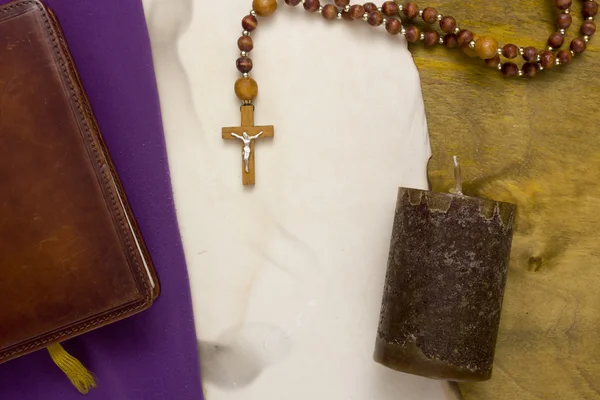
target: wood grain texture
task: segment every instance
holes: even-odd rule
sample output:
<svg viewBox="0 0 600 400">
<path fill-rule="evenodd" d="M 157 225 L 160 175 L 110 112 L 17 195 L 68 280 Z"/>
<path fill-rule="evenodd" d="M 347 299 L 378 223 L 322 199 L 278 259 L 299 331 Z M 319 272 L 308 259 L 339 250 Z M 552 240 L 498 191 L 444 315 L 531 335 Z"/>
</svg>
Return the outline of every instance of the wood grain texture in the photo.
<svg viewBox="0 0 600 400">
<path fill-rule="evenodd" d="M 222 128 L 222 138 L 226 140 L 239 140 L 242 150 L 242 181 L 243 185 L 255 185 L 255 141 L 264 138 L 274 138 L 274 126 L 254 126 L 254 107 L 251 105 L 244 105 L 240 107 L 241 119 L 241 126 L 237 127 L 226 127 Z M 239 135 L 246 133 L 251 136 L 261 133 L 261 135 L 258 139 L 250 141 L 250 147 L 249 170 L 246 172 L 245 164 L 243 160 L 243 155 L 244 143 L 238 138 L 232 135 L 232 133 Z"/>
<path fill-rule="evenodd" d="M 463 170 L 465 193 L 517 203 L 518 214 L 493 376 L 489 382 L 459 385 L 466 400 L 544 399 L 581 400 L 600 400 L 600 264 L 600 141 L 597 130 L 600 125 L 600 38 L 592 37 L 586 52 L 574 58 L 573 64 L 542 72 L 534 79 L 503 79 L 497 71 L 483 67 L 481 59 L 467 57 L 458 49 L 448 50 L 440 46 L 424 50 L 422 44 L 411 45 L 420 74 L 434 156 L 429 166 L 432 189 L 447 191 L 452 185 L 451 155 L 459 156 Z M 554 32 L 554 1 L 528 0 L 517 2 L 473 0 L 468 2 L 433 0 L 429 5 L 436 7 L 440 13 L 454 16 L 461 28 L 472 29 L 477 35 L 493 35 L 501 44 L 510 43 L 542 49 L 549 35 Z M 581 1 L 574 1 L 572 8 L 574 22 L 565 42 L 566 47 L 581 25 Z"/>
</svg>

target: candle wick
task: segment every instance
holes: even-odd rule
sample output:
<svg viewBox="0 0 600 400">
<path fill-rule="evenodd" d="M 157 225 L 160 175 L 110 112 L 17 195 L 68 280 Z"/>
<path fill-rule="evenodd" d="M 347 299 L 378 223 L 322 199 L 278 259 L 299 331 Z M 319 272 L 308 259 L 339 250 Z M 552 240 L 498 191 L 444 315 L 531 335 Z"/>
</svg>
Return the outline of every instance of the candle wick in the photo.
<svg viewBox="0 0 600 400">
<path fill-rule="evenodd" d="M 455 180 L 454 191 L 455 194 L 463 195 L 462 186 L 462 178 L 461 171 L 459 163 L 457 156 L 453 156 L 454 170 L 454 176 Z"/>
</svg>

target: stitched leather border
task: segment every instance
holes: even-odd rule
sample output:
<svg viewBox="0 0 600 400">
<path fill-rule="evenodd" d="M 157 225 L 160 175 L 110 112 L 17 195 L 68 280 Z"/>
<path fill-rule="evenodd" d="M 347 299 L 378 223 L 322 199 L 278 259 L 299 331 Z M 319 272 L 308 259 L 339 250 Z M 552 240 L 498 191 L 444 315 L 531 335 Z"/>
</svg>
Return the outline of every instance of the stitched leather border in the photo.
<svg viewBox="0 0 600 400">
<path fill-rule="evenodd" d="M 58 37 L 59 43 L 66 57 L 66 61 L 62 56 L 59 49 L 58 53 L 60 66 L 64 73 L 70 90 L 80 116 L 83 123 L 83 127 L 87 135 L 88 142 L 91 146 L 98 166 L 100 170 L 105 183 L 104 188 L 109 194 L 112 204 L 114 213 L 124 235 L 124 239 L 138 273 L 138 278 L 143 278 L 145 275 L 139 263 L 138 254 L 131 242 L 129 236 L 130 232 L 123 218 L 119 204 L 112 190 L 111 184 L 112 180 L 106 173 L 106 168 L 110 169 L 110 174 L 118 182 L 118 177 L 110 161 L 110 157 L 100 134 L 100 130 L 94 117 L 88 99 L 83 95 L 84 91 L 83 86 L 79 78 L 73 61 L 67 47 L 66 40 L 62 37 Z M 50 20 L 54 26 L 62 36 L 62 30 L 53 16 L 51 11 L 48 10 L 50 15 Z M 146 279 L 141 279 L 144 289 L 144 294 L 150 297 L 148 284 Z M 115 190 L 119 191 L 121 199 L 126 199 L 126 195 L 117 185 Z M 97 139 L 100 145 L 100 149 L 97 148 L 93 138 Z M 51 40 L 54 42 L 55 36 L 50 36 Z M 75 80 L 76 88 L 73 83 L 70 78 Z M 54 43 L 55 50 L 59 47 Z M 80 101 L 78 94 L 81 94 L 81 103 Z M 46 28 L 50 29 L 49 24 Z"/>
<path fill-rule="evenodd" d="M 137 274 L 135 279 L 142 284 L 144 296 L 143 300 L 116 311 L 78 323 L 68 328 L 31 341 L 15 348 L 10 348 L 0 354 L 0 363 L 38 349 L 53 342 L 72 337 L 126 317 L 149 307 L 158 293 L 159 284 L 150 258 L 134 218 L 130 216 L 135 233 L 146 257 L 155 280 L 157 289 L 154 295 L 148 285 L 147 276 L 140 265 L 138 252 L 132 244 L 130 235 L 133 233 L 128 229 L 112 188 L 111 179 L 107 174 L 106 169 L 108 167 L 117 184 L 115 188 L 120 193 L 126 208 L 126 212 L 131 213 L 128 203 L 103 140 L 75 67 L 58 22 L 39 0 L 25 0 L 0 7 L 0 13 L 5 13 L 20 7 L 28 5 L 35 5 L 39 12 L 44 23 L 47 36 L 52 43 L 55 59 L 71 93 L 71 97 L 76 106 L 79 117 L 78 125 L 82 126 L 85 133 L 88 147 L 91 147 L 98 169 L 102 175 L 101 186 L 110 197 L 112 214 L 116 219 L 129 254 L 134 263 Z M 100 148 L 95 144 L 97 139 Z"/>
</svg>

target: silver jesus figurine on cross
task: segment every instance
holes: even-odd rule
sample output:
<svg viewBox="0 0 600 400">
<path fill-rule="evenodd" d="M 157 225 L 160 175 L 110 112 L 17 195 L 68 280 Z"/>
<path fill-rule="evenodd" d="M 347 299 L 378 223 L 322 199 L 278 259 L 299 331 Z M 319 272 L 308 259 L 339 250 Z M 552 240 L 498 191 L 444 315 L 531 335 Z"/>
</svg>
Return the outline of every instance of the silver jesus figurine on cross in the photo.
<svg viewBox="0 0 600 400">
<path fill-rule="evenodd" d="M 244 185 L 255 185 L 254 157 L 255 153 L 254 146 L 256 140 L 260 138 L 270 138 L 274 137 L 274 126 L 254 126 L 254 107 L 251 105 L 241 105 L 241 126 L 237 127 L 226 127 L 222 129 L 222 139 L 228 139 L 239 140 L 242 145 L 242 181 Z"/>
<path fill-rule="evenodd" d="M 238 139 L 242 140 L 243 144 L 244 144 L 242 152 L 243 156 L 243 160 L 245 167 L 245 172 L 248 173 L 250 172 L 249 166 L 249 162 L 252 152 L 251 145 L 252 141 L 260 137 L 263 133 L 263 130 L 257 134 L 253 136 L 249 136 L 245 131 L 241 136 L 234 133 L 231 133 L 232 136 Z"/>
</svg>

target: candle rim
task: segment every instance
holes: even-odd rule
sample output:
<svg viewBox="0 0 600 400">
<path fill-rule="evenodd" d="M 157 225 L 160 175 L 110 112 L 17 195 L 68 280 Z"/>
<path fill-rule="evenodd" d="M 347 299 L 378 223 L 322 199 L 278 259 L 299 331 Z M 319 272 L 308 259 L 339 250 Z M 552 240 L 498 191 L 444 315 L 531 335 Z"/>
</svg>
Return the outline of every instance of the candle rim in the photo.
<svg viewBox="0 0 600 400">
<path fill-rule="evenodd" d="M 424 193 L 431 193 L 437 195 L 442 195 L 447 196 L 453 198 L 463 198 L 481 202 L 493 202 L 501 204 L 505 204 L 509 206 L 517 206 L 517 204 L 505 201 L 493 199 L 481 196 L 476 196 L 468 195 L 463 193 L 461 194 L 449 192 L 439 191 L 434 191 L 429 189 L 425 189 L 414 187 L 402 186 L 398 186 L 398 193 L 402 190 L 407 190 L 416 191 Z"/>
</svg>

